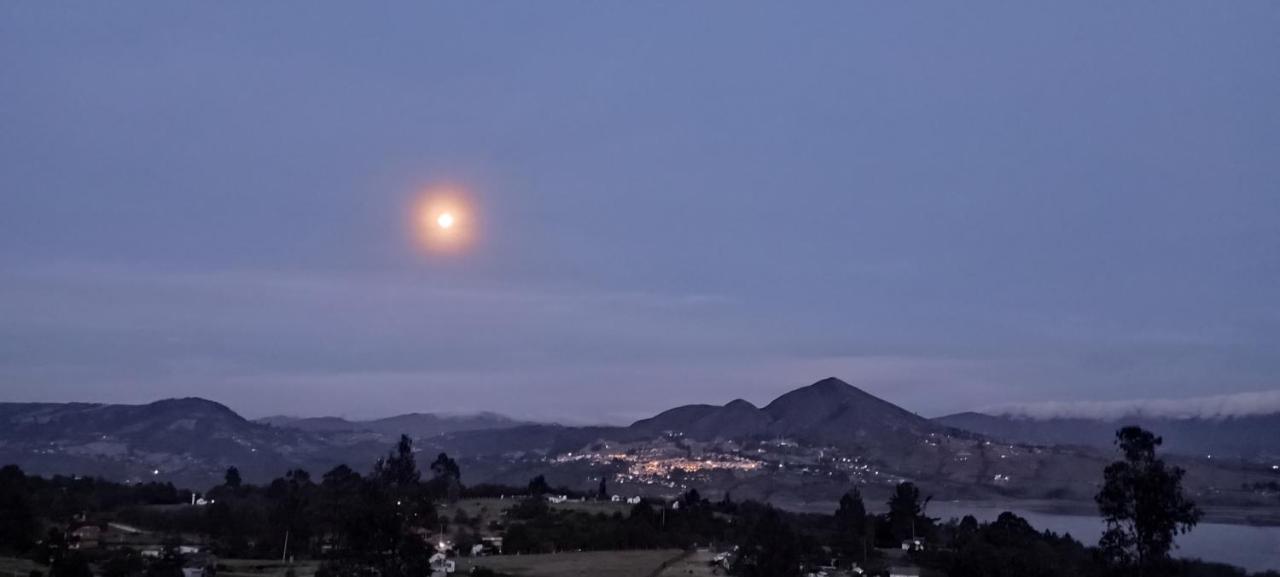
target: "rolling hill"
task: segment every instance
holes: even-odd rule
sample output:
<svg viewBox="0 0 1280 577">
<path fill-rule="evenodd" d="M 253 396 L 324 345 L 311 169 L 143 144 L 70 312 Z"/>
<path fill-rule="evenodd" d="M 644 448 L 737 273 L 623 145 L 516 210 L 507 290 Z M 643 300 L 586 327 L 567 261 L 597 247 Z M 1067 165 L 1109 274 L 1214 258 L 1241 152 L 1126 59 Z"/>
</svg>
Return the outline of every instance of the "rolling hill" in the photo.
<svg viewBox="0 0 1280 577">
<path fill-rule="evenodd" d="M 520 485 L 538 473 L 564 485 L 590 487 L 605 473 L 653 492 L 687 486 L 800 505 L 834 499 L 851 484 L 861 484 L 873 495 L 907 479 L 928 484 L 939 496 L 955 499 L 1043 499 L 1085 501 L 1092 497 L 1100 471 L 1115 454 L 1105 443 L 1116 424 L 1057 423 L 1057 427 L 972 414 L 929 420 L 832 377 L 786 393 L 761 407 L 740 399 L 721 405 L 702 404 L 677 407 L 625 426 L 580 427 L 519 422 L 494 414 L 455 416 L 414 414 L 363 422 L 330 417 L 247 420 L 222 404 L 202 399 L 170 399 L 142 405 L 75 403 L 0 403 L 0 464 L 15 463 L 32 473 L 94 475 L 120 480 L 160 480 L 198 489 L 218 483 L 227 467 L 236 465 L 248 482 L 261 482 L 297 467 L 320 473 L 342 463 L 364 472 L 404 433 L 415 436 L 422 460 L 444 451 L 461 462 L 467 484 L 495 482 Z M 1201 458 L 1180 458 L 1175 462 L 1188 468 L 1188 484 L 1206 498 L 1252 504 L 1258 497 L 1240 489 L 1243 483 L 1272 479 L 1270 468 Z M 1228 438 L 1241 426 L 1240 438 L 1259 443 L 1268 430 L 1266 421 L 1204 424 Z M 1175 447 L 1188 446 L 1175 429 L 1152 426 Z"/>
<path fill-rule="evenodd" d="M 81 403 L 0 403 L 0 463 L 15 463 L 32 472 L 49 474 L 94 475 L 120 480 L 167 480 L 198 487 L 220 478 L 228 466 L 237 466 L 247 479 L 267 479 L 291 467 L 323 468 L 366 454 L 377 444 L 338 444 L 318 435 L 251 422 L 220 403 L 198 398 L 168 399 L 141 405 Z"/>
<path fill-rule="evenodd" d="M 353 421 L 337 417 L 312 417 L 306 418 L 283 416 L 274 416 L 257 419 L 257 423 L 309 432 L 329 433 L 340 432 L 371 432 L 394 437 L 404 433 L 416 438 L 426 438 L 449 433 L 518 427 L 526 423 L 496 413 L 482 412 L 473 414 L 445 415 L 426 413 L 413 413 L 373 420 Z"/>
</svg>

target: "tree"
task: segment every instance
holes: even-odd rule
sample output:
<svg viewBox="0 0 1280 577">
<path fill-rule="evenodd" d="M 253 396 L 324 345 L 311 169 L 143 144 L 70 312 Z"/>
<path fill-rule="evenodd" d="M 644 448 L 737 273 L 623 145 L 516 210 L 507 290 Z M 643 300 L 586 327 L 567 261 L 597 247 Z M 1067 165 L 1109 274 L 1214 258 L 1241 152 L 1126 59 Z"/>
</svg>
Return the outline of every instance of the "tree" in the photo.
<svg viewBox="0 0 1280 577">
<path fill-rule="evenodd" d="M 301 469 L 295 469 L 287 472 L 285 477 L 274 480 L 266 491 L 266 496 L 271 505 L 267 520 L 271 538 L 278 541 L 279 550 L 285 554 L 307 550 L 312 532 L 315 512 L 311 505 L 315 487 L 308 472 Z"/>
<path fill-rule="evenodd" d="M 374 477 L 389 486 L 398 487 L 409 487 L 417 484 L 420 480 L 420 474 L 417 468 L 412 446 L 412 440 L 406 435 L 402 434 L 396 448 L 384 458 L 379 460 L 375 465 Z"/>
<path fill-rule="evenodd" d="M 430 466 L 434 478 L 430 484 L 430 492 L 437 496 L 443 496 L 453 503 L 460 497 L 462 489 L 460 481 L 460 468 L 454 459 L 450 458 L 447 454 L 442 452 Z"/>
<path fill-rule="evenodd" d="M 437 458 L 432 464 L 430 469 L 436 478 L 450 478 L 456 480 L 460 480 L 460 469 L 455 460 L 451 458 L 444 452 L 438 454 Z"/>
<path fill-rule="evenodd" d="M 736 574 L 746 577 L 792 577 L 800 574 L 801 545 L 798 537 L 776 510 L 769 506 L 752 527 L 740 549 L 734 568 Z"/>
<path fill-rule="evenodd" d="M 919 489 L 909 481 L 898 484 L 888 503 L 889 510 L 888 519 L 891 531 L 895 540 L 902 540 L 916 537 L 917 525 L 920 520 L 922 512 Z"/>
<path fill-rule="evenodd" d="M 239 489 L 242 485 L 242 480 L 241 475 L 237 467 L 231 466 L 226 471 L 224 477 L 224 485 L 231 489 Z"/>
<path fill-rule="evenodd" d="M 547 482 L 544 475 L 539 475 L 531 479 L 528 485 L 528 491 L 530 495 L 541 496 L 551 492 L 551 488 Z"/>
<path fill-rule="evenodd" d="M 702 506 L 705 503 L 699 492 L 695 489 L 691 488 L 683 494 L 679 500 L 682 506 L 687 510 L 692 510 Z"/>
<path fill-rule="evenodd" d="M 1178 467 L 1167 467 L 1164 462 L 1156 457 L 1156 448 L 1162 444 L 1162 438 L 1139 427 L 1129 426 L 1116 431 L 1116 442 L 1124 458 L 1107 466 L 1104 471 L 1104 485 L 1095 498 L 1107 527 L 1098 543 L 1108 560 L 1117 565 L 1135 567 L 1140 575 L 1153 565 L 1166 559 L 1176 534 L 1186 533 L 1196 525 L 1202 514 L 1193 501 L 1183 496 L 1182 481 L 1185 471 Z"/>
<path fill-rule="evenodd" d="M 602 474 L 598 484 L 597 493 L 597 498 L 600 500 L 609 500 L 610 497 L 608 493 L 606 481 L 606 476 Z"/>
<path fill-rule="evenodd" d="M 850 492 L 846 492 L 840 500 L 838 508 L 834 516 L 834 520 L 841 544 L 847 547 L 847 552 L 851 554 L 860 560 L 865 560 L 866 556 L 867 520 L 865 505 L 859 490 L 855 488 Z"/>
<path fill-rule="evenodd" d="M 37 520 L 32 505 L 32 497 L 28 488 L 27 478 L 21 469 L 14 465 L 7 465 L 0 469 L 0 521 L 0 550 L 23 552 L 33 545 L 38 526 Z"/>
</svg>

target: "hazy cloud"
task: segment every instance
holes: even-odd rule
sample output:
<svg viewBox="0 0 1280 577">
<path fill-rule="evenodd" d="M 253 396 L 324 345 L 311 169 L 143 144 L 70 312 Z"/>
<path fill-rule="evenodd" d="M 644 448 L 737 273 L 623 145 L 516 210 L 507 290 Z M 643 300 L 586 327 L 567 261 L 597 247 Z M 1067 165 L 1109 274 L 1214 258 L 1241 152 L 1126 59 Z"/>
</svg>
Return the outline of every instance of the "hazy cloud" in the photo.
<svg viewBox="0 0 1280 577">
<path fill-rule="evenodd" d="M 142 401 L 198 393 L 252 414 L 494 409 L 521 415 L 618 422 L 685 402 L 765 401 L 790 388 L 835 375 L 926 416 L 1000 403 L 1215 395 L 1275 388 L 1280 370 L 1280 226 L 1280 122 L 1275 9 L 1264 3 L 1219 6 L 1181 1 L 1157 12 L 1096 5 L 845 3 L 813 8 L 764 3 L 728 16 L 720 5 L 516 5 L 396 3 L 374 12 L 327 5 L 207 3 L 196 5 L 0 2 L 0 399 Z M 442 181 L 467 189 L 475 204 L 475 243 L 463 254 L 426 256 L 407 230 L 414 196 Z"/>
<path fill-rule="evenodd" d="M 1056 419 L 1093 419 L 1116 420 L 1128 417 L 1167 418 L 1178 419 L 1220 419 L 1234 417 L 1265 415 L 1280 413 L 1280 390 L 1275 390 L 1179 399 L 1140 399 L 1116 401 L 1079 401 L 1045 402 L 994 406 L 982 411 L 991 414 L 1039 420 Z"/>
</svg>

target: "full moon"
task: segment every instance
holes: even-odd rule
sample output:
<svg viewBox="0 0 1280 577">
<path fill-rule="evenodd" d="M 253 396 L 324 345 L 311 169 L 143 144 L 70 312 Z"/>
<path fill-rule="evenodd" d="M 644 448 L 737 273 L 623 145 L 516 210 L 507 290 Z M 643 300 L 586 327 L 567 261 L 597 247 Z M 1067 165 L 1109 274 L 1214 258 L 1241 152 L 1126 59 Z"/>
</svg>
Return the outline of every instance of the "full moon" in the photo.
<svg viewBox="0 0 1280 577">
<path fill-rule="evenodd" d="M 465 254 L 473 242 L 478 231 L 477 226 L 479 222 L 475 206 L 467 194 L 456 188 L 440 186 L 423 191 L 413 202 L 411 219 L 408 223 L 417 242 L 429 252 L 437 254 Z"/>
</svg>

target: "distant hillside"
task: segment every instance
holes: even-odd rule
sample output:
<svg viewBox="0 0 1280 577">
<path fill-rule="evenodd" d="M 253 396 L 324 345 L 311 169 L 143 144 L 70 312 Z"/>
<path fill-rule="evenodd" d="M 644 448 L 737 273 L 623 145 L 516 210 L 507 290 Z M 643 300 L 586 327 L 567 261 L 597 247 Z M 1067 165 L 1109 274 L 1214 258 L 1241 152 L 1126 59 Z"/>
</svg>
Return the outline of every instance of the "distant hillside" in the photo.
<svg viewBox="0 0 1280 577">
<path fill-rule="evenodd" d="M 366 421 L 352 421 L 336 417 L 320 417 L 302 418 L 283 416 L 275 416 L 258 419 L 258 423 L 310 432 L 352 432 L 367 431 L 397 437 L 402 433 L 417 438 L 427 438 L 449 433 L 510 428 L 527 424 L 499 414 L 487 412 L 473 414 L 455 415 L 441 415 L 426 413 L 413 413 Z"/>
<path fill-rule="evenodd" d="M 310 432 L 350 432 L 363 430 L 359 424 L 339 417 L 296 417 L 281 415 L 275 415 L 256 419 L 255 422 L 275 427 L 292 429 Z"/>
<path fill-rule="evenodd" d="M 335 465 L 359 454 L 361 462 L 382 449 L 371 445 L 336 446 L 322 437 L 295 430 L 280 429 L 248 421 L 222 404 L 197 398 L 163 400 L 143 405 L 76 403 L 0 403 L 0 463 L 17 463 L 33 473 L 95 475 L 121 480 L 158 480 L 173 481 L 200 488 L 220 478 L 227 467 L 235 465 L 247 479 L 267 479 L 290 467 L 309 467 L 317 469 Z"/>
<path fill-rule="evenodd" d="M 696 438 L 712 439 L 785 437 L 816 444 L 876 446 L 886 447 L 916 442 L 921 435 L 945 433 L 945 427 L 867 393 L 837 378 L 828 378 L 784 394 L 762 408 L 757 408 L 750 403 L 739 399 L 722 406 L 706 405 L 691 405 L 674 408 L 649 419 L 638 421 L 629 428 L 631 432 L 654 433 L 664 431 L 674 431 Z"/>
<path fill-rule="evenodd" d="M 1100 472 L 1115 451 L 1108 446 L 1116 422 L 1037 422 L 971 414 L 928 420 L 833 377 L 783 394 L 761 408 L 741 399 L 722 405 L 690 405 L 674 408 L 624 427 L 580 427 L 519 422 L 489 413 L 461 416 L 414 414 L 362 422 L 331 417 L 246 420 L 224 405 L 202 399 L 170 399 L 143 405 L 0 403 L 0 464 L 16 463 L 31 473 L 94 475 L 120 480 L 159 480 L 199 489 L 219 483 L 227 466 L 237 466 L 247 480 L 257 483 L 298 467 L 319 475 L 341 463 L 363 472 L 390 449 L 399 433 L 415 436 L 420 465 L 444 451 L 461 463 L 466 483 L 500 482 L 519 485 L 542 473 L 562 484 L 592 486 L 601 474 L 616 474 L 647 491 L 662 491 L 676 483 L 694 483 L 702 489 L 791 503 L 825 502 L 839 496 L 851 484 L 862 484 L 871 495 L 905 478 L 926 484 L 939 496 L 974 499 L 1011 498 L 1089 500 Z M 1172 449 L 1201 454 L 1208 442 L 1217 454 L 1265 454 L 1266 443 L 1280 437 L 1275 419 L 1245 418 L 1207 422 L 1138 422 L 1166 436 Z M 1187 483 L 1202 497 L 1250 504 L 1260 497 L 1240 488 L 1248 481 L 1274 479 L 1271 468 L 1200 457 L 1175 461 L 1188 469 Z M 721 463 L 706 471 L 679 460 L 694 457 L 702 464 Z M 755 463 L 750 467 L 727 468 L 723 463 Z M 1029 445 L 1090 445 L 1076 448 Z M 651 472 L 678 465 L 680 471 Z"/>
<path fill-rule="evenodd" d="M 968 412 L 937 418 L 936 423 L 1011 442 L 1044 445 L 1075 445 L 1103 448 L 1112 448 L 1116 429 L 1126 425 L 1136 425 L 1155 432 L 1164 438 L 1163 450 L 1187 455 L 1262 460 L 1280 459 L 1280 414 L 1218 418 L 1169 418 L 1133 416 L 1114 419 L 1055 418 L 1045 419 Z"/>
</svg>

